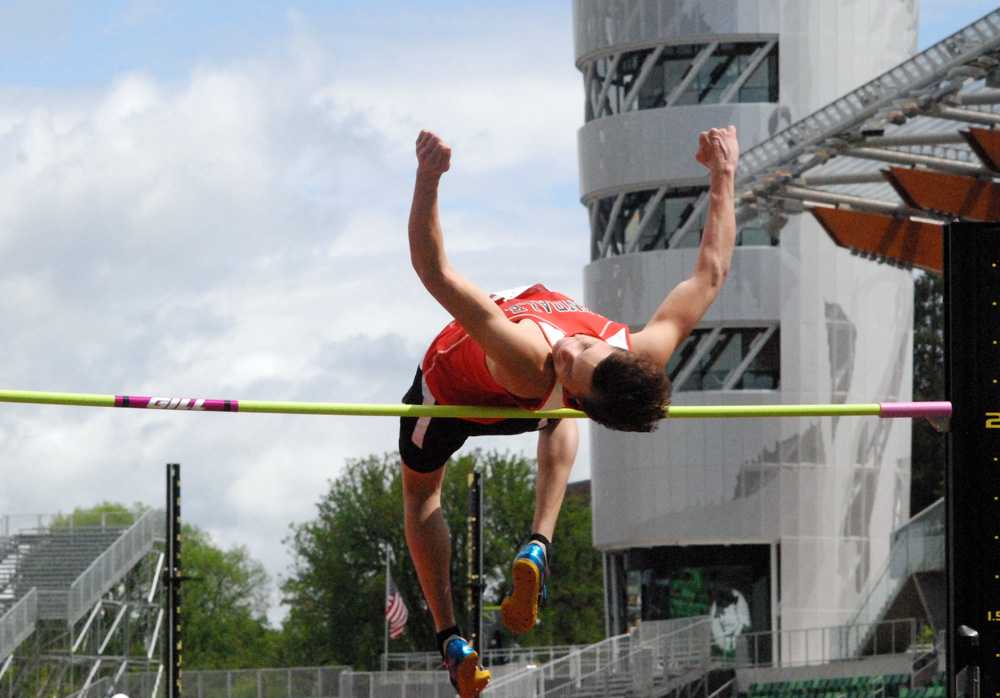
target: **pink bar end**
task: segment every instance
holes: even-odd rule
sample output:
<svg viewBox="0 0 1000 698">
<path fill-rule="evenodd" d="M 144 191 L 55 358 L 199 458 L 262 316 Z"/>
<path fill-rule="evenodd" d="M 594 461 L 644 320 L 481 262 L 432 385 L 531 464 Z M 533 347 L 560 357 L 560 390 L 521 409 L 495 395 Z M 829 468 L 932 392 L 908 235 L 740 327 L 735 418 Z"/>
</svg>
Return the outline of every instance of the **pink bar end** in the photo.
<svg viewBox="0 0 1000 698">
<path fill-rule="evenodd" d="M 952 403 L 945 401 L 935 402 L 914 402 L 880 403 L 880 418 L 935 418 L 950 417 L 952 413 Z"/>
</svg>

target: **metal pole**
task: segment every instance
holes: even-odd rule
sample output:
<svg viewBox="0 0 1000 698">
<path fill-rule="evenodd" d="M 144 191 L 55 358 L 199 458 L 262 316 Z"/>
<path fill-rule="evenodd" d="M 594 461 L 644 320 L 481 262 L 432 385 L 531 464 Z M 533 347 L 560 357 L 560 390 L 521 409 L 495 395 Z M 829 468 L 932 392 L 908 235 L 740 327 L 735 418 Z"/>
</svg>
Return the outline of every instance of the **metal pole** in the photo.
<svg viewBox="0 0 1000 698">
<path fill-rule="evenodd" d="M 181 540 L 180 463 L 167 463 L 167 563 L 163 572 L 166 595 L 166 609 L 167 621 L 166 626 L 167 640 L 164 644 L 164 662 L 167 666 L 167 677 L 166 698 L 181 698 L 182 694 L 181 672 L 183 643 L 182 638 L 181 598 Z"/>
<path fill-rule="evenodd" d="M 387 670 L 388 664 L 389 632 L 389 623 L 387 614 L 383 613 L 384 617 L 384 648 L 382 660 L 382 671 L 384 674 Z M 386 560 L 386 573 L 384 604 L 388 602 L 390 591 L 390 563 L 389 546 L 387 543 L 385 552 Z"/>
<path fill-rule="evenodd" d="M 467 525 L 468 538 L 467 557 L 467 577 L 468 639 L 479 653 L 483 652 L 482 633 L 482 569 L 483 565 L 482 550 L 482 497 L 481 472 L 474 469 L 468 476 L 469 498 Z"/>
</svg>

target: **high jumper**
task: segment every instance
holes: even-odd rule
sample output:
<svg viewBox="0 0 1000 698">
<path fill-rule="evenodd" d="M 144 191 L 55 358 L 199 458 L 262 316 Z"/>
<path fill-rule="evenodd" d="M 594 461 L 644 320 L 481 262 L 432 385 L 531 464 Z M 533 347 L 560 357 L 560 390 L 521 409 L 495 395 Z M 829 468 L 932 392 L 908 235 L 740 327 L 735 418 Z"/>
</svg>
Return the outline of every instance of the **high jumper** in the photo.
<svg viewBox="0 0 1000 698">
<path fill-rule="evenodd" d="M 709 171 L 708 210 L 693 273 L 669 293 L 640 332 L 632 333 L 628 326 L 594 313 L 574 300 L 539 284 L 490 295 L 455 270 L 446 255 L 438 205 L 439 181 L 450 168 L 452 149 L 436 134 L 422 130 L 416 141 L 417 172 L 408 228 L 411 262 L 425 288 L 454 319 L 431 343 L 402 402 L 417 405 L 474 405 L 536 409 L 573 407 L 611 429 L 648 432 L 656 428 L 670 399 L 670 382 L 665 369 L 670 358 L 715 301 L 729 271 L 735 239 L 734 177 L 740 151 L 734 126 L 701 132 L 694 158 Z M 442 419 L 424 416 L 400 418 L 399 450 L 402 459 L 406 541 L 437 632 L 437 644 L 460 698 L 473 698 L 485 688 L 491 674 L 479 666 L 477 653 L 455 623 L 450 575 L 450 536 L 441 508 L 441 492 L 446 462 L 470 436 L 538 432 L 535 512 L 527 542 L 519 549 L 512 564 L 513 592 L 501 605 L 502 622 L 514 634 L 526 633 L 534 626 L 545 591 L 554 530 L 578 447 L 578 433 L 574 419 Z"/>
</svg>

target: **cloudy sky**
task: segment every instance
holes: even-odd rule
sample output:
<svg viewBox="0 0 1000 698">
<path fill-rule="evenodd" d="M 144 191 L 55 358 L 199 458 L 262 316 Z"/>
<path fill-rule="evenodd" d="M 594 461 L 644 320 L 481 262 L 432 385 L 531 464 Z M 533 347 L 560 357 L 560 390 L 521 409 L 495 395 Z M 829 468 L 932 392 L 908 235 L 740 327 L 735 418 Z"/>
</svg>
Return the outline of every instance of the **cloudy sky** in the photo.
<svg viewBox="0 0 1000 698">
<path fill-rule="evenodd" d="M 206 3 L 127 0 L 99 3 L 28 0 L 0 3 L 0 298 L 4 301 L 0 386 L 19 389 L 257 399 L 398 403 L 430 338 L 447 320 L 410 271 L 405 239 L 416 133 L 423 127 L 441 132 L 455 150 L 441 195 L 447 243 L 455 265 L 487 290 L 538 280 L 580 297 L 588 247 L 587 217 L 578 201 L 575 134 L 583 119 L 582 82 L 574 67 L 569 2 L 503 2 L 239 2 Z M 0 514 L 54 513 L 107 500 L 161 505 L 165 462 L 183 463 L 186 520 L 206 528 L 221 545 L 244 544 L 278 578 L 289 563 L 283 543 L 289 523 L 304 521 L 346 459 L 395 449 L 397 420 L 150 412 L 9 406 L 0 408 Z M 995 1 L 922 0 L 919 44 L 923 48 L 997 6 Z M 534 452 L 532 436 L 477 443 Z M 573 479 L 590 476 L 586 437 Z"/>
</svg>

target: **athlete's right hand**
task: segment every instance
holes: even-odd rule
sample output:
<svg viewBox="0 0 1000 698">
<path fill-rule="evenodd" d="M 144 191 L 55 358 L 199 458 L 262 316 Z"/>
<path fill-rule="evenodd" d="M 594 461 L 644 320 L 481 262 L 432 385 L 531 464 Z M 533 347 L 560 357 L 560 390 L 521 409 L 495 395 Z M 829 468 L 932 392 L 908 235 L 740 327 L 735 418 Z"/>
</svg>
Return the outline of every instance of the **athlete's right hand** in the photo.
<svg viewBox="0 0 1000 698">
<path fill-rule="evenodd" d="M 426 131 L 421 131 L 416 142 L 416 154 L 418 162 L 418 174 L 425 174 L 439 176 L 450 169 L 451 148 L 432 132 Z"/>
</svg>

